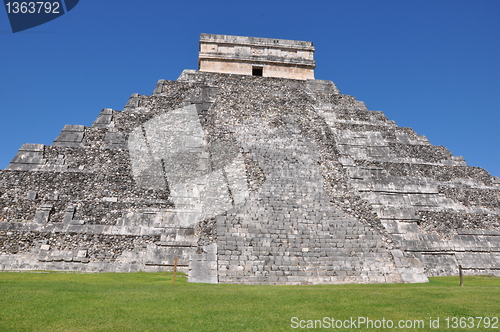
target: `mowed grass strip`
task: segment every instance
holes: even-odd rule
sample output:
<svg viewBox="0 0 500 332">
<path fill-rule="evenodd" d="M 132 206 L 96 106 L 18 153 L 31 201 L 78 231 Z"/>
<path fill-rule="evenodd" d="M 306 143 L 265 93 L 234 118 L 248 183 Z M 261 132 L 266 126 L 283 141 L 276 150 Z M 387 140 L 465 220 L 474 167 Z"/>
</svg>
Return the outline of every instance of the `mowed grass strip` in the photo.
<svg viewBox="0 0 500 332">
<path fill-rule="evenodd" d="M 497 329 L 485 328 L 446 329 L 445 317 L 500 317 L 500 278 L 484 276 L 465 276 L 465 287 L 459 287 L 458 277 L 430 278 L 430 282 L 425 284 L 380 284 L 346 285 L 284 286 L 215 285 L 187 283 L 185 277 L 178 277 L 176 286 L 172 285 L 173 276 L 167 273 L 99 274 L 31 273 L 0 273 L 0 331 L 214 331 L 294 331 L 292 318 L 306 326 L 308 320 L 321 320 L 325 317 L 343 320 L 362 317 L 374 320 L 422 320 L 426 323 L 423 329 L 391 329 L 401 331 L 444 331 L 500 331 L 500 323 Z M 357 328 L 333 329 L 339 331 L 368 331 L 385 329 L 372 329 L 361 326 Z M 431 329 L 429 323 L 430 318 L 440 318 L 440 329 Z"/>
</svg>

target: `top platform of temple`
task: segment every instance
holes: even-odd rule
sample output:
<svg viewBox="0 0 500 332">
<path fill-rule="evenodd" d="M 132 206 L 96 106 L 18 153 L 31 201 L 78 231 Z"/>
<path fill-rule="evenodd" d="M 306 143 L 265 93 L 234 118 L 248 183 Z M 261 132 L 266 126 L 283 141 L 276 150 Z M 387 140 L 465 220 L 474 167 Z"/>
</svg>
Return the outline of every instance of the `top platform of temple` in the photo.
<svg viewBox="0 0 500 332">
<path fill-rule="evenodd" d="M 315 49 L 312 42 L 265 38 L 207 34 L 200 34 L 199 71 L 274 77 L 297 79 L 314 79 L 315 60 L 313 56 Z"/>
</svg>

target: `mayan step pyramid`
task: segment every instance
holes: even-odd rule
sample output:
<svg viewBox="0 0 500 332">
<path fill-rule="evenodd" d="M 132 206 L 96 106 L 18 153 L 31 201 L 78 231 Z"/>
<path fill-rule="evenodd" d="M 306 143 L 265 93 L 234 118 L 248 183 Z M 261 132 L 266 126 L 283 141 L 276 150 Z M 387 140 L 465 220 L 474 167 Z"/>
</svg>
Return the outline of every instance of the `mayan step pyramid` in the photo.
<svg viewBox="0 0 500 332">
<path fill-rule="evenodd" d="M 151 96 L 132 94 L 122 111 L 103 109 L 92 126 L 66 125 L 51 145 L 24 144 L 7 168 L 0 172 L 0 269 L 105 272 L 172 271 L 176 257 L 179 268 L 187 273 L 190 282 L 261 284 L 301 284 L 426 282 L 428 276 L 456 275 L 460 264 L 466 274 L 500 274 L 500 179 L 480 168 L 468 166 L 462 157 L 454 156 L 443 146 L 435 146 L 409 128 L 399 127 L 381 112 L 368 110 L 364 103 L 340 93 L 332 81 L 314 80 L 314 47 L 311 42 L 201 34 L 198 71 L 185 69 L 176 81 L 159 80 Z"/>
</svg>

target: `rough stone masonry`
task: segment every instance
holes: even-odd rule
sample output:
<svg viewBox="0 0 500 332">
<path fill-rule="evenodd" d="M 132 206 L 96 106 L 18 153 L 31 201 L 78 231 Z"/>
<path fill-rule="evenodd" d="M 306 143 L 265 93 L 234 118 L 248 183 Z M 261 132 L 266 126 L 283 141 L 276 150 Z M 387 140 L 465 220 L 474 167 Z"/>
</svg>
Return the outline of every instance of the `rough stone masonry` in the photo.
<svg viewBox="0 0 500 332">
<path fill-rule="evenodd" d="M 314 67 L 312 43 L 260 38 L 210 35 L 202 34 L 200 58 L 209 53 L 217 65 L 204 70 L 185 70 L 176 81 L 159 80 L 151 96 L 132 94 L 122 111 L 103 109 L 92 126 L 66 125 L 51 145 L 24 144 L 7 168 L 0 172 L 0 269 L 103 272 L 167 271 L 172 269 L 175 257 L 192 282 L 262 284 L 296 284 L 426 282 L 427 276 L 457 275 L 459 263 L 468 274 L 500 274 L 500 179 L 480 168 L 467 166 L 463 158 L 454 156 L 444 147 L 431 145 L 425 137 L 417 135 L 411 128 L 401 128 L 378 111 L 371 111 L 353 97 L 341 94 L 332 82 L 304 78 Z M 239 72 L 214 72 L 226 62 Z"/>
</svg>

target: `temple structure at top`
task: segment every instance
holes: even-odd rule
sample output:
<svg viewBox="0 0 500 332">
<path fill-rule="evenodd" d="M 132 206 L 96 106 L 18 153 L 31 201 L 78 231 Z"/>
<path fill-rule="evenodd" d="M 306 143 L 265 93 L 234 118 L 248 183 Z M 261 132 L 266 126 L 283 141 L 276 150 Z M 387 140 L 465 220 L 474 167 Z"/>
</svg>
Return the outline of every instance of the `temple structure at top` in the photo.
<svg viewBox="0 0 500 332">
<path fill-rule="evenodd" d="M 297 79 L 314 79 L 315 60 L 313 56 L 315 49 L 312 42 L 264 38 L 206 34 L 200 34 L 199 71 L 248 75 Z"/>
</svg>

